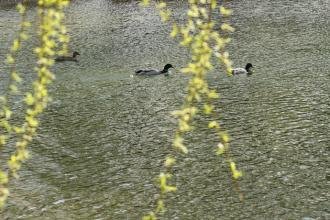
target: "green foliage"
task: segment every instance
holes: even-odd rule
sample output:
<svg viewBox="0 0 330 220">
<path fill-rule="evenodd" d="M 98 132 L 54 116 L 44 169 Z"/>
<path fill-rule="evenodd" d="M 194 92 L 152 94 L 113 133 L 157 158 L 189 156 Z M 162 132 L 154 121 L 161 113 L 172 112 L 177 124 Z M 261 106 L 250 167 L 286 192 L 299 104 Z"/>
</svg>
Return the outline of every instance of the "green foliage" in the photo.
<svg viewBox="0 0 330 220">
<path fill-rule="evenodd" d="M 39 30 L 40 45 L 35 50 L 37 57 L 36 76 L 32 86 L 32 91 L 25 93 L 25 98 L 21 101 L 26 104 L 25 120 L 19 125 L 13 125 L 12 120 L 14 113 L 11 108 L 10 99 L 13 95 L 20 94 L 19 86 L 22 81 L 20 75 L 16 69 L 16 58 L 23 41 L 28 39 L 27 29 L 32 24 L 26 20 L 26 8 L 27 0 L 24 0 L 17 5 L 17 9 L 21 16 L 20 29 L 18 35 L 13 41 L 10 51 L 7 56 L 6 62 L 10 67 L 10 80 L 9 85 L 4 96 L 0 96 L 0 148 L 8 147 L 15 147 L 15 151 L 10 156 L 8 160 L 7 166 L 0 168 L 0 207 L 3 207 L 9 194 L 9 182 L 12 177 L 19 178 L 17 173 L 21 166 L 22 162 L 26 160 L 29 156 L 27 148 L 28 144 L 31 143 L 39 125 L 38 117 L 45 109 L 49 101 L 48 88 L 49 84 L 54 80 L 54 76 L 50 69 L 54 62 L 54 56 L 58 54 L 62 54 L 66 51 L 67 43 L 69 39 L 66 34 L 66 30 L 63 21 L 64 17 L 63 8 L 69 4 L 68 0 L 38 0 Z M 16 140 L 13 146 L 8 143 L 8 138 L 13 138 Z"/>
<path fill-rule="evenodd" d="M 208 72 L 214 68 L 211 58 L 216 57 L 223 65 L 228 75 L 231 76 L 232 68 L 232 63 L 229 58 L 229 54 L 225 50 L 225 46 L 230 42 L 230 38 L 226 37 L 228 32 L 233 32 L 234 28 L 229 25 L 225 19 L 232 14 L 231 10 L 221 5 L 215 0 L 188 0 L 189 8 L 187 12 L 187 22 L 179 25 L 171 15 L 172 14 L 166 3 L 161 1 L 155 5 L 158 10 L 162 20 L 171 24 L 172 28 L 170 36 L 179 40 L 181 46 L 188 47 L 191 52 L 191 62 L 184 67 L 181 72 L 190 76 L 187 88 L 188 92 L 184 100 L 182 108 L 173 112 L 173 114 L 178 120 L 178 127 L 175 133 L 172 145 L 179 152 L 186 154 L 190 151 L 184 142 L 184 134 L 193 130 L 192 122 L 195 116 L 199 113 L 216 117 L 214 111 L 214 106 L 211 101 L 220 97 L 215 90 L 209 88 L 207 81 L 205 79 Z M 177 191 L 176 187 L 172 185 L 168 185 L 172 176 L 171 172 L 171 168 L 175 163 L 175 156 L 171 155 L 166 158 L 164 166 L 165 171 L 160 173 L 159 178 L 159 186 L 160 192 L 155 210 L 142 218 L 145 219 L 156 219 L 159 214 L 165 210 L 164 200 L 167 193 Z M 232 178 L 242 200 L 242 195 L 239 191 L 237 180 L 242 176 L 242 172 L 237 170 L 235 162 L 231 158 L 229 151 L 229 137 L 227 133 L 223 131 L 217 121 L 212 121 L 208 123 L 208 128 L 214 131 L 219 136 L 219 142 L 216 149 L 216 155 L 223 155 L 228 164 L 229 169 L 232 174 Z M 222 17 L 222 22 L 211 18 L 216 14 Z M 141 4 L 146 5 L 150 4 L 149 0 L 143 0 Z"/>
</svg>

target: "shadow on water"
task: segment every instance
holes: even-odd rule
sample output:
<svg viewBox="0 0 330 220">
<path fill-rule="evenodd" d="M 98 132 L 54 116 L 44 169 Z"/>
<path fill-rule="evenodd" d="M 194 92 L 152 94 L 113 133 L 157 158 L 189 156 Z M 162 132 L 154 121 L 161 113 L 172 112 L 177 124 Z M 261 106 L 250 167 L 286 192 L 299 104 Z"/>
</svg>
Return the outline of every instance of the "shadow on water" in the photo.
<svg viewBox="0 0 330 220">
<path fill-rule="evenodd" d="M 169 113 L 180 106 L 185 92 L 186 77 L 175 71 L 170 77 L 130 78 L 134 70 L 143 67 L 161 68 L 166 63 L 172 63 L 179 68 L 188 60 L 188 53 L 168 37 L 170 28 L 162 23 L 153 8 L 140 8 L 137 1 L 120 1 L 92 0 L 88 1 L 74 1 L 68 10 L 67 22 L 71 37 L 70 48 L 81 53 L 79 63 L 60 63 L 54 67 L 57 79 L 52 88 L 53 101 L 43 116 L 40 131 L 31 148 L 32 157 L 21 170 L 21 178 L 11 185 L 11 196 L 2 215 L 7 219 L 137 219 L 150 210 L 157 190 L 154 185 L 154 177 L 159 173 L 162 161 L 169 151 L 176 123 Z M 327 43 L 329 28 L 329 5 L 326 0 L 311 1 L 263 1 L 229 2 L 235 13 L 231 22 L 236 28 L 229 50 L 236 65 L 243 66 L 250 61 L 255 67 L 255 74 L 250 77 L 241 76 L 228 78 L 218 69 L 211 73 L 208 79 L 212 87 L 220 92 L 221 98 L 216 104 L 218 114 L 232 138 L 232 154 L 245 174 L 240 184 L 245 196 L 245 203 L 240 203 L 233 189 L 225 163 L 214 155 L 215 137 L 205 127 L 206 122 L 200 121 L 196 131 L 187 137 L 191 151 L 187 157 L 180 156 L 178 167 L 174 171 L 179 192 L 170 196 L 165 219 L 330 219 L 329 212 L 327 181 L 329 177 L 325 172 L 329 155 L 329 50 Z M 1 37 L 13 36 L 12 26 L 18 19 L 13 10 L 0 8 Z M 186 6 L 181 2 L 168 2 L 174 9 L 174 14 L 181 19 Z M 7 46 L 2 37 L 0 46 L 0 58 L 4 57 Z M 23 56 L 21 62 L 32 67 L 29 59 Z M 27 79 L 33 73 L 25 69 Z"/>
</svg>

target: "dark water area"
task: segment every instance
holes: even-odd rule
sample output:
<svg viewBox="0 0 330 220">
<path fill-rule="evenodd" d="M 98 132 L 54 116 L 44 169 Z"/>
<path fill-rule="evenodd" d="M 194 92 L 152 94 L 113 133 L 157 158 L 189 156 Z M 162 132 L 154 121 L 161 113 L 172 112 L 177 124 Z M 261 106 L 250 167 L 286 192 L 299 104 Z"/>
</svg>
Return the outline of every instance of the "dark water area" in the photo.
<svg viewBox="0 0 330 220">
<path fill-rule="evenodd" d="M 160 172 L 164 158 L 171 149 L 171 141 L 177 123 L 169 113 L 181 106 L 188 77 L 178 72 L 189 59 L 189 53 L 169 37 L 170 27 L 162 22 L 153 8 L 141 8 L 136 1 L 119 1 L 91 0 L 86 1 L 74 1 L 68 9 L 66 21 L 71 35 L 70 49 L 81 54 L 78 63 L 61 63 L 55 65 L 56 79 L 51 89 L 53 101 L 41 118 L 41 126 L 38 134 L 30 149 L 32 158 L 25 163 L 20 172 L 20 179 L 11 183 L 11 193 L 6 208 L 2 211 L 0 219 L 138 219 L 152 209 L 155 195 L 158 191 L 154 184 L 156 175 Z M 198 119 L 197 130 L 188 136 L 190 153 L 184 156 L 179 156 L 173 179 L 178 188 L 178 192 L 170 195 L 167 201 L 167 211 L 161 219 L 277 219 L 322 220 L 330 219 L 329 202 L 329 124 L 330 42 L 330 3 L 326 0 L 302 1 L 279 0 L 280 1 L 232 1 L 227 4 L 235 11 L 230 21 L 236 30 L 232 35 L 232 44 L 227 48 L 236 67 L 243 67 L 250 61 L 255 67 L 253 76 L 227 77 L 221 68 L 215 68 L 208 77 L 209 85 L 220 93 L 221 97 L 215 104 L 220 121 L 231 137 L 231 148 L 233 157 L 244 174 L 240 186 L 245 198 L 244 203 L 240 202 L 232 184 L 226 163 L 215 155 L 216 137 L 207 128 L 205 119 Z M 0 7 L 0 60 L 4 59 L 10 40 L 14 37 L 19 18 L 13 7 Z M 148 78 L 131 77 L 135 69 L 146 67 L 162 68 L 168 62 L 177 67 L 168 78 L 163 76 Z M 32 39 L 20 56 L 20 69 L 28 81 L 32 79 L 34 62 L 30 52 L 37 41 Z M 182 1 L 168 3 L 177 19 L 182 21 L 187 6 Z M 1 63 L 1 91 L 7 79 L 3 75 L 9 69 Z M 28 18 L 35 20 L 35 8 L 30 7 Z"/>
</svg>

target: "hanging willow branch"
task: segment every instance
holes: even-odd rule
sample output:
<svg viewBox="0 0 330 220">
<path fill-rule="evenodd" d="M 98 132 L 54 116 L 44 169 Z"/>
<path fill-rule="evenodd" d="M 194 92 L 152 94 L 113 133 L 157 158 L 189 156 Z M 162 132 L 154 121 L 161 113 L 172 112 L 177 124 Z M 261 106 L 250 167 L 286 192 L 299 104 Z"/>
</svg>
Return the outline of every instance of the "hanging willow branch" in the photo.
<svg viewBox="0 0 330 220">
<path fill-rule="evenodd" d="M 10 67 L 10 80 L 6 95 L 0 97 L 0 129 L 0 147 L 15 147 L 14 151 L 9 157 L 7 166 L 0 168 L 0 207 L 3 207 L 9 194 L 9 184 L 12 177 L 17 178 L 19 170 L 22 164 L 29 156 L 27 147 L 32 141 L 36 133 L 39 123 L 38 117 L 45 109 L 50 99 L 48 92 L 48 87 L 55 78 L 50 68 L 54 63 L 54 56 L 63 53 L 67 47 L 68 38 L 64 24 L 64 15 L 63 10 L 69 4 L 69 0 L 38 0 L 39 30 L 39 45 L 35 50 L 37 57 L 36 75 L 32 85 L 32 91 L 26 93 L 22 102 L 26 104 L 27 108 L 23 122 L 18 126 L 12 125 L 11 120 L 15 112 L 11 108 L 8 101 L 10 97 L 19 92 L 19 85 L 22 80 L 16 69 L 17 62 L 16 61 L 17 54 L 21 46 L 22 42 L 28 38 L 26 30 L 32 23 L 26 21 L 27 1 L 24 0 L 17 5 L 17 9 L 21 16 L 20 29 L 17 37 L 13 42 L 10 52 L 7 56 L 6 62 Z M 10 136 L 16 139 L 14 144 L 7 143 Z"/>
<path fill-rule="evenodd" d="M 215 116 L 214 107 L 211 100 L 220 98 L 218 94 L 215 90 L 209 88 L 206 78 L 207 73 L 214 68 L 211 59 L 214 56 L 222 63 L 227 74 L 231 76 L 232 68 L 228 52 L 226 52 L 225 47 L 230 41 L 226 33 L 234 31 L 234 28 L 225 22 L 226 17 L 230 16 L 232 11 L 222 5 L 218 5 L 217 0 L 188 0 L 189 8 L 187 12 L 187 22 L 182 25 L 178 24 L 172 16 L 171 10 L 168 8 L 166 3 L 162 1 L 156 5 L 163 22 L 168 22 L 172 26 L 171 37 L 176 38 L 180 41 L 180 45 L 189 48 L 191 52 L 191 61 L 180 71 L 190 76 L 187 88 L 188 91 L 181 109 L 173 112 L 178 121 L 178 126 L 175 132 L 172 146 L 180 153 L 187 154 L 189 151 L 184 139 L 184 135 L 193 130 L 192 123 L 195 117 L 199 113 Z M 158 186 L 160 190 L 155 209 L 143 217 L 143 220 L 156 220 L 160 214 L 165 211 L 165 199 L 167 194 L 171 192 L 177 191 L 176 185 L 171 184 L 172 168 L 176 161 L 175 153 L 166 157 L 164 165 L 164 170 L 158 175 Z M 221 129 L 220 124 L 215 120 L 208 123 L 208 128 L 213 130 L 219 138 L 219 142 L 216 148 L 217 155 L 223 155 L 227 163 L 233 179 L 234 185 L 238 192 L 241 200 L 243 199 L 237 180 L 242 176 L 242 172 L 237 169 L 235 163 L 230 155 L 229 146 L 229 137 L 227 133 Z M 222 23 L 211 18 L 216 14 L 223 19 Z M 146 5 L 150 4 L 149 0 L 143 0 L 141 4 Z M 199 105 L 202 104 L 202 109 Z"/>
</svg>

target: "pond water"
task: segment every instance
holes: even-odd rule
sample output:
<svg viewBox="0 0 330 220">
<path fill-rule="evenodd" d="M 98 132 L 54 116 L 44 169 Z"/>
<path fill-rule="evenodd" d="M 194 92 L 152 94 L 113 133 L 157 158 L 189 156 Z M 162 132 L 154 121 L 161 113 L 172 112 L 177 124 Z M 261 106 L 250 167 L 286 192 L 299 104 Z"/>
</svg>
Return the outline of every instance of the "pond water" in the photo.
<svg viewBox="0 0 330 220">
<path fill-rule="evenodd" d="M 171 150 L 171 142 L 176 124 L 169 112 L 180 107 L 184 96 L 187 77 L 177 71 L 189 60 L 189 53 L 168 36 L 170 28 L 162 23 L 153 8 L 140 8 L 136 1 L 87 0 L 73 2 L 67 11 L 67 22 L 71 36 L 70 49 L 80 51 L 79 63 L 60 63 L 54 67 L 57 79 L 51 87 L 53 100 L 41 118 L 42 123 L 38 134 L 30 149 L 32 158 L 25 163 L 20 172 L 20 179 L 11 183 L 11 195 L 0 219 L 140 219 L 143 214 L 151 210 L 157 189 L 154 184 L 156 175 L 160 172 L 163 159 Z M 206 119 L 200 120 L 196 130 L 188 136 L 190 153 L 179 157 L 174 172 L 178 192 L 170 195 L 167 201 L 167 211 L 161 219 L 330 219 L 329 188 L 329 112 L 330 5 L 328 0 L 302 0 L 256 1 L 230 1 L 229 6 L 235 11 L 231 21 L 236 30 L 228 49 L 236 66 L 244 66 L 248 62 L 253 63 L 255 74 L 251 76 L 227 77 L 220 68 L 216 68 L 208 77 L 209 84 L 220 92 L 222 98 L 215 103 L 220 121 L 230 134 L 233 157 L 245 175 L 239 183 L 245 199 L 242 204 L 232 186 L 226 163 L 214 153 L 216 138 L 206 128 Z M 3 60 L 19 18 L 12 6 L 0 6 L 0 58 Z M 149 78 L 129 77 L 139 67 L 161 67 L 166 63 L 171 63 L 178 68 L 168 77 L 157 77 Z M 32 73 L 33 56 L 29 55 L 34 44 L 33 40 L 25 48 L 20 58 L 20 69 L 29 81 Z M 182 20 L 186 5 L 182 1 L 169 3 L 177 19 Z M 0 64 L 1 90 L 6 82 L 4 75 L 8 68 Z M 34 20 L 35 7 L 29 9 L 29 17 Z"/>
</svg>

